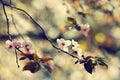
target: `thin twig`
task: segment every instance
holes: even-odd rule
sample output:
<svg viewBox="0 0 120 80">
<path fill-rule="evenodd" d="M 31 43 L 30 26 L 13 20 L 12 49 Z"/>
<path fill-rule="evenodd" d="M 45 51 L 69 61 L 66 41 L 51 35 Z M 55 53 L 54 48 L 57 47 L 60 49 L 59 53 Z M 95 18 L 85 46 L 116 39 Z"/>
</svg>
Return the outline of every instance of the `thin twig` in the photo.
<svg viewBox="0 0 120 80">
<path fill-rule="evenodd" d="M 74 58 L 79 59 L 79 57 L 73 55 L 68 52 L 65 51 L 55 46 L 53 42 L 48 38 L 44 30 L 41 25 L 38 24 L 28 13 L 24 10 L 10 5 L 5 3 L 3 3 L 5 6 L 12 7 L 12 8 L 22 12 L 28 16 L 32 21 L 32 22 L 36 24 L 38 28 L 40 28 L 45 36 L 47 41 L 49 41 L 54 48 L 63 52 L 64 53 L 65 53 L 70 56 Z"/>
<path fill-rule="evenodd" d="M 9 28 L 9 21 L 5 7 L 5 5 L 3 1 L 4 0 L 0 0 L 2 4 L 3 11 L 6 19 L 7 29 L 8 36 L 10 41 L 12 41 L 11 35 L 9 31 L 10 31 Z"/>
<path fill-rule="evenodd" d="M 15 49 L 16 61 L 18 68 L 20 67 L 18 61 L 18 57 L 16 49 Z"/>
<path fill-rule="evenodd" d="M 22 39 L 25 40 L 21 33 L 19 31 L 15 23 L 13 13 L 13 9 L 11 6 L 11 16 L 12 22 L 14 26 L 14 27 L 18 33 L 19 37 L 20 35 Z M 10 0 L 10 5 L 12 6 L 12 0 Z"/>
</svg>

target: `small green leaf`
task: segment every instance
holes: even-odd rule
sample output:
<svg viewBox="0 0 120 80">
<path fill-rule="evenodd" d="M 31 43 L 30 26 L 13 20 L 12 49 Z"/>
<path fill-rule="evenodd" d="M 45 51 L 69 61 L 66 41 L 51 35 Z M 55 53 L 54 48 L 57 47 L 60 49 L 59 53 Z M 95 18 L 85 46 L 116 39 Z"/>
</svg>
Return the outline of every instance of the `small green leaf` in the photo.
<svg viewBox="0 0 120 80">
<path fill-rule="evenodd" d="M 96 57 L 96 60 L 99 65 L 104 66 L 108 69 L 108 66 L 105 62 L 105 58 L 100 57 Z"/>
<path fill-rule="evenodd" d="M 108 65 L 104 62 L 100 62 L 99 60 L 98 64 L 102 66 L 105 66 L 108 70 Z"/>
<path fill-rule="evenodd" d="M 86 14 L 83 12 L 78 11 L 78 13 L 77 11 L 78 15 L 83 15 L 81 16 L 86 17 Z"/>
<path fill-rule="evenodd" d="M 39 58 L 40 59 L 37 54 L 34 54 L 33 57 L 35 62 L 39 62 Z"/>
<path fill-rule="evenodd" d="M 104 63 L 105 59 L 106 58 L 101 57 L 94 57 L 99 61 L 103 61 Z"/>
<path fill-rule="evenodd" d="M 72 25 L 76 25 L 77 23 L 75 19 L 71 17 L 67 17 L 67 19 Z"/>
</svg>

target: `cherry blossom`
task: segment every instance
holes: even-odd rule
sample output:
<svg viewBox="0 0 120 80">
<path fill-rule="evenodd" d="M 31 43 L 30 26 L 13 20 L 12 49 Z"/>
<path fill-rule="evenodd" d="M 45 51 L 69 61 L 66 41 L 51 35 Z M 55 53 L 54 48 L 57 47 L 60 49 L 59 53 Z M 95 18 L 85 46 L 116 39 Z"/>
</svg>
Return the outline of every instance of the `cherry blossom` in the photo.
<svg viewBox="0 0 120 80">
<path fill-rule="evenodd" d="M 72 45 L 71 44 L 71 41 L 67 40 L 64 40 L 62 37 L 61 39 L 57 39 L 57 41 L 59 48 L 60 48 L 65 51 L 68 51 L 68 46 Z"/>
<path fill-rule="evenodd" d="M 12 41 L 12 45 L 13 44 L 15 48 L 20 48 L 22 46 L 20 41 L 19 43 L 17 40 L 13 40 L 15 41 Z"/>
<path fill-rule="evenodd" d="M 76 41 L 72 39 L 71 43 L 72 47 L 79 47 L 78 41 L 77 43 Z"/>
<path fill-rule="evenodd" d="M 30 42 L 23 42 L 23 44 L 22 44 L 25 49 L 25 50 L 29 51 L 30 50 L 32 46 Z"/>
<path fill-rule="evenodd" d="M 82 34 L 86 36 L 87 38 L 88 34 L 89 30 L 90 32 L 90 26 L 87 22 L 87 24 L 82 24 L 81 26 L 81 30 Z"/>
<path fill-rule="evenodd" d="M 82 52 L 82 49 L 78 47 L 72 47 L 71 55 L 72 54 L 80 57 Z"/>
<path fill-rule="evenodd" d="M 14 49 L 14 45 L 13 45 L 12 41 L 8 40 L 4 43 L 6 44 L 5 47 L 7 50 L 13 50 Z"/>
<path fill-rule="evenodd" d="M 76 56 L 80 56 L 80 55 L 82 51 L 83 50 L 79 48 L 79 45 L 77 41 L 73 40 L 69 41 L 71 40 L 58 39 L 57 40 L 57 41 L 59 48 L 63 49 L 62 50 L 67 51 L 67 52 Z M 59 53 L 60 51 L 61 50 L 58 51 Z"/>
<path fill-rule="evenodd" d="M 10 41 L 11 40 L 7 40 L 6 43 L 5 47 L 6 47 L 7 50 L 12 50 L 16 48 L 20 48 L 21 47 L 21 43 L 16 40 Z"/>
</svg>

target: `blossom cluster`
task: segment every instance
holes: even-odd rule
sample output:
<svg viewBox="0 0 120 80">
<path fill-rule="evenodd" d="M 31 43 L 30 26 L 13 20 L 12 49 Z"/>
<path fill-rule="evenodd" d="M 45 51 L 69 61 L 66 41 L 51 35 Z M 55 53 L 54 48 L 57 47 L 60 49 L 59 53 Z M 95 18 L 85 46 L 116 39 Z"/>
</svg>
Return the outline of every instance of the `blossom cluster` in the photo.
<svg viewBox="0 0 120 80">
<path fill-rule="evenodd" d="M 29 51 L 30 50 L 32 46 L 31 46 L 30 42 L 25 42 L 27 41 L 22 42 L 16 41 L 18 40 L 12 40 L 14 41 L 7 40 L 6 43 L 5 48 L 10 51 L 14 50 L 15 48 L 19 49 L 17 48 L 23 48 L 27 51 Z"/>
<path fill-rule="evenodd" d="M 80 24 L 80 26 L 77 22 L 76 19 L 75 19 L 71 17 L 67 17 L 67 23 L 66 28 L 67 30 L 72 29 L 76 29 L 76 30 L 81 32 L 85 37 L 88 37 L 88 34 L 90 30 L 90 25 L 88 23 L 84 24 Z"/>
<path fill-rule="evenodd" d="M 80 57 L 80 55 L 82 52 L 82 50 L 79 46 L 78 42 L 74 40 L 66 40 L 62 38 L 61 39 L 57 39 L 57 43 L 59 48 L 62 49 L 58 51 L 58 52 L 62 52 L 60 51 L 62 50 L 67 52 L 73 55 Z"/>
<path fill-rule="evenodd" d="M 22 42 L 16 41 L 18 40 L 14 40 L 12 41 L 8 40 L 7 39 L 6 44 L 5 46 L 8 51 L 18 50 L 19 54 L 20 52 L 20 56 L 19 60 L 29 59 L 27 60 L 29 60 L 27 64 L 26 62 L 26 64 L 23 68 L 23 71 L 26 71 L 27 70 L 33 73 L 34 73 L 40 70 L 41 68 L 41 66 L 42 64 L 45 68 L 46 69 L 50 72 L 52 72 L 53 66 L 52 67 L 53 62 L 53 58 L 47 56 L 39 57 L 34 49 L 33 51 L 32 48 L 30 47 L 32 47 L 31 43 L 26 41 Z M 24 48 L 26 50 L 23 50 Z M 23 49 L 21 49 L 22 47 Z M 41 65 L 40 64 L 41 62 Z"/>
</svg>

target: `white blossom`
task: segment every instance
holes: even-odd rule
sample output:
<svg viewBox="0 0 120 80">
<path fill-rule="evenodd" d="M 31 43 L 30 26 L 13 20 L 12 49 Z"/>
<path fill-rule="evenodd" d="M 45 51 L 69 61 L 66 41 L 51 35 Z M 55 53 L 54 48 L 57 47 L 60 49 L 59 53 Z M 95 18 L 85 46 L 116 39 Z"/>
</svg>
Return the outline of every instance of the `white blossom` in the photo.
<svg viewBox="0 0 120 80">
<path fill-rule="evenodd" d="M 68 46 L 70 46 L 71 42 L 68 40 L 64 40 L 62 37 L 61 39 L 57 39 L 57 41 L 59 48 L 65 51 L 68 51 Z"/>
<path fill-rule="evenodd" d="M 57 39 L 57 41 L 59 48 L 65 51 L 66 51 L 71 54 L 76 56 L 80 56 L 80 55 L 82 51 L 80 47 L 79 49 L 79 45 L 77 41 L 73 40 L 69 41 L 71 40 L 64 40 L 63 38 L 61 39 Z M 58 52 L 61 52 L 59 49 Z"/>
<path fill-rule="evenodd" d="M 88 32 L 90 31 L 90 26 L 87 22 L 87 24 L 82 24 L 81 27 L 81 31 L 83 35 L 88 36 Z"/>
<path fill-rule="evenodd" d="M 77 47 L 73 47 L 72 50 L 71 54 L 78 56 L 81 56 L 82 50 L 81 48 Z"/>
<path fill-rule="evenodd" d="M 78 42 L 72 39 L 71 43 L 72 47 L 79 47 L 79 46 Z"/>
</svg>

